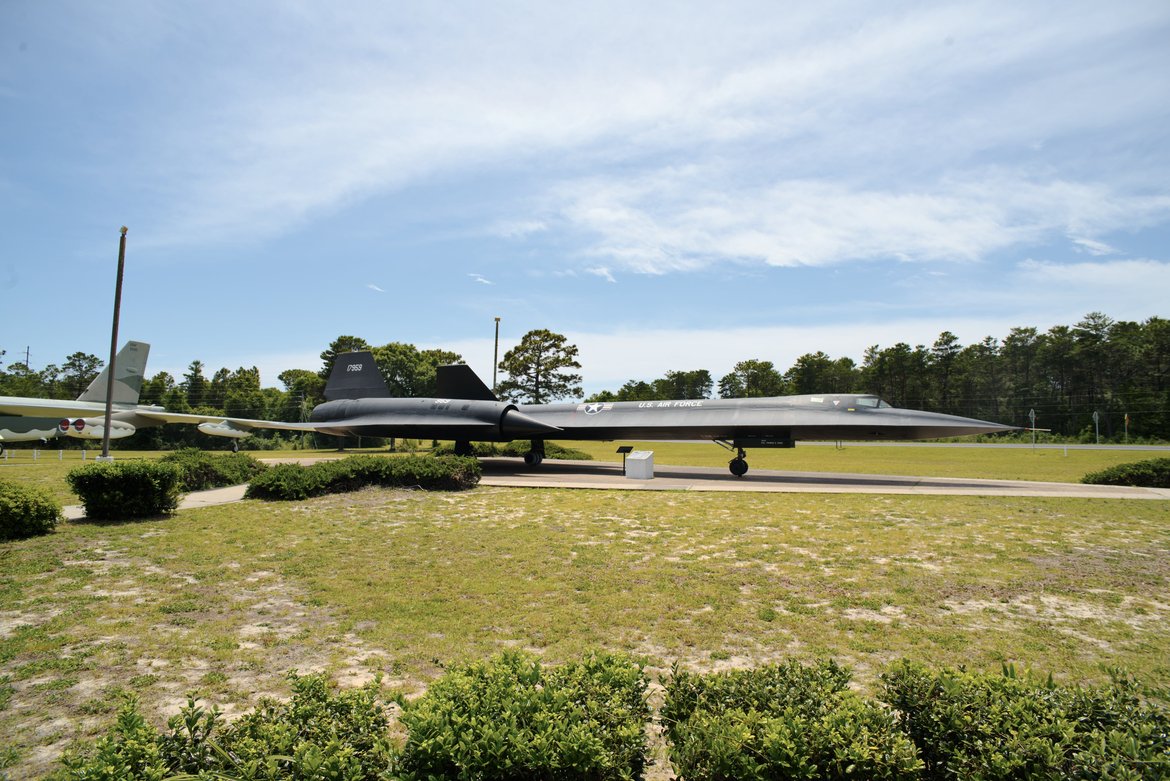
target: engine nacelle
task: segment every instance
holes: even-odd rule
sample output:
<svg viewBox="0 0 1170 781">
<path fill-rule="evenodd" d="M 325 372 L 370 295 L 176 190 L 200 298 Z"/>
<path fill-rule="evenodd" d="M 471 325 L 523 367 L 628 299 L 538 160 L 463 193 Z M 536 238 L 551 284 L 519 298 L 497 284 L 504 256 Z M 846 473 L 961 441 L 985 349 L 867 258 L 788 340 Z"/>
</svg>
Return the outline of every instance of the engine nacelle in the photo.
<svg viewBox="0 0 1170 781">
<path fill-rule="evenodd" d="M 204 422 L 197 425 L 197 430 L 205 434 L 238 439 L 250 436 L 252 431 L 238 428 L 228 421 L 221 421 L 219 422 Z"/>
<path fill-rule="evenodd" d="M 58 429 L 60 434 L 73 438 L 88 440 L 100 440 L 105 438 L 106 429 L 104 417 L 90 418 L 62 419 L 59 424 Z M 135 433 L 136 429 L 133 425 L 122 421 L 112 420 L 109 430 L 109 436 L 112 440 L 128 437 Z"/>
</svg>

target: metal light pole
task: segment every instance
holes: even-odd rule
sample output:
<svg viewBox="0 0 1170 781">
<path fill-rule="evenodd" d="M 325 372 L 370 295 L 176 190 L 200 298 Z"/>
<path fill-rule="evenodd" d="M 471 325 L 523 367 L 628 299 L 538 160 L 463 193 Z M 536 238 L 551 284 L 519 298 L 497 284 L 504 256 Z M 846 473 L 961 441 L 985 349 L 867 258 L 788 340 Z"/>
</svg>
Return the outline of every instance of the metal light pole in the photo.
<svg viewBox="0 0 1170 781">
<path fill-rule="evenodd" d="M 500 317 L 495 317 L 495 345 L 493 357 L 493 379 L 492 390 L 495 394 L 497 387 L 497 377 L 498 357 Z"/>
<path fill-rule="evenodd" d="M 120 240 L 112 327 L 111 342 L 105 405 L 105 423 L 102 440 L 102 453 L 99 459 L 103 461 L 112 461 L 109 451 L 110 433 L 112 425 L 112 408 L 114 393 L 118 331 L 125 256 L 127 227 L 123 225 L 120 230 L 121 234 Z"/>
</svg>

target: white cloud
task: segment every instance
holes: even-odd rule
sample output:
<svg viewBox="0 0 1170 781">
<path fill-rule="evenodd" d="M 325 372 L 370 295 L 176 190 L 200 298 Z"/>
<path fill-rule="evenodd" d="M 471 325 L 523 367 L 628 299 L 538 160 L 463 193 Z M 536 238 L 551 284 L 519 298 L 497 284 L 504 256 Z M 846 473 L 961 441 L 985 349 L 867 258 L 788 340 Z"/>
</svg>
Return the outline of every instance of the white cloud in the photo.
<svg viewBox="0 0 1170 781">
<path fill-rule="evenodd" d="M 1077 185 L 1061 181 L 1035 182 L 992 169 L 916 187 L 864 188 L 841 182 L 795 180 L 756 187 L 725 187 L 727 172 L 695 166 L 683 169 L 666 169 L 632 181 L 594 178 L 561 187 L 553 198 L 566 223 L 597 237 L 585 254 L 610 260 L 615 266 L 639 273 L 661 274 L 731 261 L 753 261 L 775 266 L 825 266 L 852 260 L 897 259 L 907 261 L 973 261 L 1007 248 L 1025 246 L 1066 234 L 1071 229 L 1105 232 L 1139 222 L 1156 222 L 1170 217 L 1170 196 L 1126 195 L 1102 186 Z M 1083 236 L 1077 244 L 1100 251 L 1108 246 Z"/>
<path fill-rule="evenodd" d="M 386 291 L 374 283 L 370 283 L 365 286 L 369 289 L 379 293 L 383 293 Z"/>
<path fill-rule="evenodd" d="M 1073 237 L 1072 240 L 1078 251 L 1097 256 L 1113 255 L 1120 254 L 1118 250 L 1111 246 L 1103 242 L 1087 238 L 1079 237 Z"/>
<path fill-rule="evenodd" d="M 375 4 L 362 9 L 274 8 L 243 19 L 233 38 L 253 41 L 243 63 L 219 53 L 189 86 L 201 99 L 152 108 L 143 124 L 141 171 L 175 208 L 154 241 L 271 234 L 354 201 L 444 176 L 487 168 L 520 171 L 539 158 L 552 178 L 578 164 L 622 170 L 607 181 L 637 180 L 654 160 L 723 162 L 727 176 L 716 183 L 731 199 L 689 198 L 671 219 L 638 203 L 581 200 L 568 214 L 570 221 L 606 235 L 597 251 L 639 270 L 657 273 L 692 267 L 704 253 L 762 258 L 773 264 L 826 262 L 863 238 L 862 255 L 904 244 L 908 257 L 970 256 L 1007 239 L 1015 214 L 944 185 L 923 186 L 923 172 L 966 168 L 989 152 L 1034 155 L 1097 130 L 1130 127 L 1165 103 L 1167 88 L 1149 48 L 1125 44 L 1166 19 L 1158 3 L 1137 4 L 1122 14 L 1089 2 L 1061 14 L 998 3 L 931 8 L 891 6 L 882 13 L 846 1 L 811 10 L 746 2 L 717 9 L 697 3 L 680 10 L 603 4 L 572 12 L 536 6 L 458 7 L 443 15 Z M 521 237 L 549 230 L 543 218 L 523 218 L 494 224 L 498 235 Z M 278 26 L 282 36 L 249 35 L 249 25 Z M 292 60 L 284 52 L 303 47 L 309 55 Z"/>
<path fill-rule="evenodd" d="M 1001 319 L 940 316 L 936 318 L 871 320 L 852 323 L 826 323 L 804 326 L 588 331 L 565 331 L 566 341 L 578 347 L 586 396 L 604 389 L 615 390 L 630 379 L 651 380 L 664 376 L 668 370 L 708 369 L 716 383 L 740 361 L 748 359 L 770 360 L 781 371 L 787 370 L 800 355 L 821 350 L 835 358 L 849 357 L 860 365 L 866 348 L 876 344 L 886 348 L 900 342 L 930 346 L 945 329 L 955 333 L 963 344 L 977 343 L 989 335 L 1002 340 L 1013 326 L 1033 325 L 1043 330 L 1062 321 L 1013 322 L 1006 326 Z M 419 347 L 440 347 L 460 353 L 482 379 L 490 383 L 493 340 L 473 339 Z M 515 345 L 515 340 L 505 338 L 500 345 L 500 356 Z"/>
<path fill-rule="evenodd" d="M 1065 264 L 1034 260 L 1021 262 L 1015 275 L 1015 284 L 1036 294 L 1056 298 L 1063 301 L 1080 301 L 1091 310 L 1109 313 L 1146 310 L 1152 314 L 1166 311 L 1167 292 L 1170 288 L 1170 262 L 1142 259 L 1122 260 Z"/>
<path fill-rule="evenodd" d="M 494 283 L 483 276 L 479 274 L 475 273 L 469 273 L 468 276 L 478 283 L 485 285 L 493 285 Z"/>
</svg>

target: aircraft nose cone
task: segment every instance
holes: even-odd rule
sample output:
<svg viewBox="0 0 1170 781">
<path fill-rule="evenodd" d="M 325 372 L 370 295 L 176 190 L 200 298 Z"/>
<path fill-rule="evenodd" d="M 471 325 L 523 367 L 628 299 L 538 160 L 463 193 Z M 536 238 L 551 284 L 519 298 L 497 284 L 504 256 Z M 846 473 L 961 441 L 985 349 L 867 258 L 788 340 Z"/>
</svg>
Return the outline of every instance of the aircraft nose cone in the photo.
<svg viewBox="0 0 1170 781">
<path fill-rule="evenodd" d="M 559 427 L 544 423 L 514 409 L 508 409 L 501 420 L 501 429 L 503 434 L 515 436 L 520 439 L 525 436 L 549 434 L 563 431 Z"/>
</svg>

